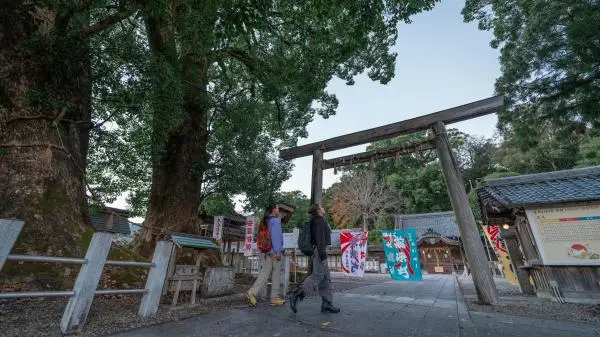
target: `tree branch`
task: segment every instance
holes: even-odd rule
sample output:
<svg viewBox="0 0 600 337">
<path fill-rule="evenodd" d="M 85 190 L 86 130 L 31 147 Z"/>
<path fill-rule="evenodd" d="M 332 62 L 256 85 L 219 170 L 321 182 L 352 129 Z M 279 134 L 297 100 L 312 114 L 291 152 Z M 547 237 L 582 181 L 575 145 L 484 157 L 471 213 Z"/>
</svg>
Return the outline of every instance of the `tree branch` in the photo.
<svg viewBox="0 0 600 337">
<path fill-rule="evenodd" d="M 89 129 L 91 130 L 93 129 L 97 129 L 104 125 L 105 123 L 110 121 L 116 114 L 120 112 L 120 111 L 115 110 L 104 120 L 98 123 L 92 124 Z"/>
<path fill-rule="evenodd" d="M 101 32 L 113 25 L 129 17 L 139 10 L 139 6 L 133 5 L 129 7 L 122 7 L 119 11 L 108 16 L 98 21 L 93 25 L 84 29 L 82 33 L 84 37 L 89 37 L 96 34 Z"/>
<path fill-rule="evenodd" d="M 248 54 L 243 50 L 238 48 L 228 48 L 223 51 L 243 64 L 251 71 L 257 71 L 260 61 L 254 58 Z"/>
</svg>

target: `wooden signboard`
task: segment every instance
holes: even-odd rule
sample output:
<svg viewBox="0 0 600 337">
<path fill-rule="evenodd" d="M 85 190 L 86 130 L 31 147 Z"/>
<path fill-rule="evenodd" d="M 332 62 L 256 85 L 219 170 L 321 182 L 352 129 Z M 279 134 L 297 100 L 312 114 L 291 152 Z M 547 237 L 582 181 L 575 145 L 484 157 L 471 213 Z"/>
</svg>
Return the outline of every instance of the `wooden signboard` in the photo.
<svg viewBox="0 0 600 337">
<path fill-rule="evenodd" d="M 565 207 L 543 208 L 525 210 L 534 237 L 544 265 L 573 265 L 600 266 L 600 204 Z"/>
</svg>

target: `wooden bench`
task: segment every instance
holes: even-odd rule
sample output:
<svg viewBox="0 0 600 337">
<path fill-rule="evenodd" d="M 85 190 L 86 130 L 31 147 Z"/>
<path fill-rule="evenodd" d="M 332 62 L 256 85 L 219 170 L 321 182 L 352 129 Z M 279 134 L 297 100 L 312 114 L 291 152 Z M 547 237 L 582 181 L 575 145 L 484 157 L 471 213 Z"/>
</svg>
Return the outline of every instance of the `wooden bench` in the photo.
<svg viewBox="0 0 600 337">
<path fill-rule="evenodd" d="M 190 302 L 192 305 L 196 303 L 196 294 L 202 282 L 203 278 L 199 271 L 199 266 L 191 265 L 175 265 L 175 274 L 168 279 L 168 289 L 170 292 L 174 292 L 172 306 L 176 306 L 178 301 L 179 295 L 181 291 L 191 291 L 191 300 Z"/>
</svg>

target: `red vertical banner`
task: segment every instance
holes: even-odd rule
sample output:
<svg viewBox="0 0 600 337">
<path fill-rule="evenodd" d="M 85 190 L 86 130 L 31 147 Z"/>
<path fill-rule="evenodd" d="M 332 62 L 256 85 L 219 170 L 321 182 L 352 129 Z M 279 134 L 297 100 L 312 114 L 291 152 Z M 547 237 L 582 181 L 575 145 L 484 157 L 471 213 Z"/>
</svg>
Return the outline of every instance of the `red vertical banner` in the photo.
<svg viewBox="0 0 600 337">
<path fill-rule="evenodd" d="M 244 255 L 246 256 L 250 256 L 252 255 L 254 227 L 255 227 L 255 217 L 253 216 L 248 216 L 246 219 L 246 232 L 244 250 Z"/>
</svg>

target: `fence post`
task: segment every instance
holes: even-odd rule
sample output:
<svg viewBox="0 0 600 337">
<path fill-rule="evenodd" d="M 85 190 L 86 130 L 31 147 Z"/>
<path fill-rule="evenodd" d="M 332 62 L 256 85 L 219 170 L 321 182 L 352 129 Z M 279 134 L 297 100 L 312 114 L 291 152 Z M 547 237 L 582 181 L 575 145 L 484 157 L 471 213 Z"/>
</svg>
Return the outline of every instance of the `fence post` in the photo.
<svg viewBox="0 0 600 337">
<path fill-rule="evenodd" d="M 157 312 L 164 284 L 167 274 L 167 270 L 171 254 L 173 247 L 173 243 L 168 241 L 158 241 L 154 253 L 152 261 L 155 265 L 150 270 L 145 286 L 146 292 L 142 298 L 138 314 L 142 317 L 148 317 L 153 315 Z"/>
<path fill-rule="evenodd" d="M 290 275 L 291 271 L 291 257 L 289 254 L 285 254 L 284 256 L 283 269 L 284 277 L 282 278 L 283 282 L 282 291 L 283 298 L 285 298 L 289 288 Z"/>
<path fill-rule="evenodd" d="M 15 242 L 19 235 L 24 223 L 24 221 L 13 219 L 0 219 L 0 271 L 1 271 L 8 255 L 9 255 Z"/>
<path fill-rule="evenodd" d="M 62 332 L 66 334 L 75 332 L 81 328 L 85 323 L 104 267 L 114 234 L 103 232 L 95 232 L 92 238 L 85 257 L 87 261 L 82 265 L 73 289 L 75 294 L 69 300 L 62 317 L 60 325 Z"/>
<path fill-rule="evenodd" d="M 262 253 L 258 253 L 258 275 L 256 276 L 259 276 L 263 269 L 266 265 L 266 254 Z M 269 298 L 268 279 L 267 281 L 267 285 L 262 288 L 261 289 L 258 294 L 256 294 L 259 299 L 264 300 L 268 299 Z"/>
</svg>

